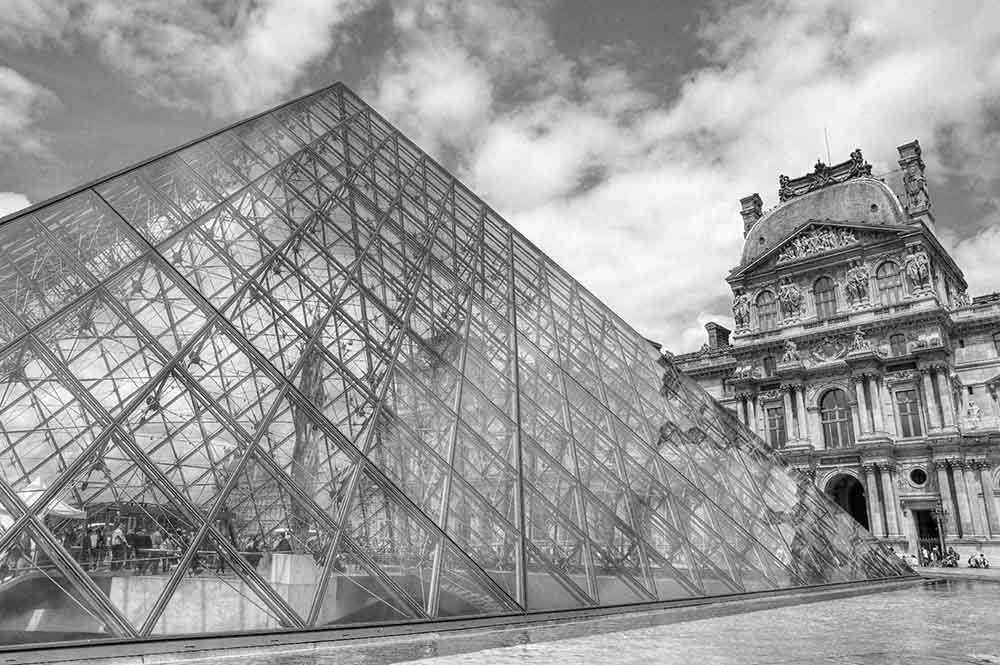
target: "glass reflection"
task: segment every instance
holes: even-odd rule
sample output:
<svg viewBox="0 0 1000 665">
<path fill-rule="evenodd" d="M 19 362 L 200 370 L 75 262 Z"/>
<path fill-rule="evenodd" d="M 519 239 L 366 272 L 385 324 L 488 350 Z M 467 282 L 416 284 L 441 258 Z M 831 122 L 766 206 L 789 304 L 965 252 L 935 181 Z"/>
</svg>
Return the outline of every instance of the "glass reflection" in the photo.
<svg viewBox="0 0 1000 665">
<path fill-rule="evenodd" d="M 646 341 L 344 88 L 337 85 L 0 226 L 0 645 L 94 638 L 241 632 L 614 605 L 903 575 L 908 572 L 808 482 L 791 474 L 745 427 L 653 352 Z"/>
</svg>

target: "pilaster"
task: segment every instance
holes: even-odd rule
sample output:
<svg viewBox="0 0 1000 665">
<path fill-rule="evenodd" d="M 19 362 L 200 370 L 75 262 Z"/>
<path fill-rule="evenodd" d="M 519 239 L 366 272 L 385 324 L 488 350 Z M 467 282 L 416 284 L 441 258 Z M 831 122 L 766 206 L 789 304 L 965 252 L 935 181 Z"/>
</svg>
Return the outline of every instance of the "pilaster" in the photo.
<svg viewBox="0 0 1000 665">
<path fill-rule="evenodd" d="M 966 490 L 966 485 L 964 472 L 966 463 L 962 460 L 951 460 L 951 465 L 953 472 L 954 486 L 959 513 L 958 517 L 961 527 L 962 537 L 965 538 L 975 534 L 976 530 L 972 520 L 973 506 L 970 500 L 969 494 Z"/>
<path fill-rule="evenodd" d="M 952 427 L 956 426 L 956 409 L 948 376 L 949 368 L 945 365 L 938 367 L 936 375 L 938 382 L 939 391 L 942 401 L 942 408 L 944 415 L 944 427 Z"/>
<path fill-rule="evenodd" d="M 921 368 L 920 372 L 922 383 L 922 390 L 924 398 L 923 404 L 929 430 L 936 430 L 941 428 L 941 424 L 938 418 L 936 405 L 934 403 L 934 397 L 929 368 Z"/>
<path fill-rule="evenodd" d="M 957 526 L 958 518 L 954 513 L 954 505 L 953 496 L 950 482 L 947 474 L 948 464 L 947 460 L 935 460 L 934 465 L 937 477 L 940 497 L 942 505 L 949 516 L 944 519 L 944 525 L 945 537 L 950 538 L 955 538 L 958 534 Z"/>
<path fill-rule="evenodd" d="M 980 487 L 983 494 L 984 506 L 987 517 L 987 523 L 990 535 L 1000 535 L 1000 512 L 992 490 L 992 479 L 990 473 L 991 462 L 988 460 L 976 460 L 975 466 L 979 479 Z"/>
<path fill-rule="evenodd" d="M 882 537 L 886 535 L 882 509 L 879 499 L 879 493 L 875 473 L 875 466 L 872 464 L 863 464 L 862 469 L 865 475 L 866 493 L 866 498 L 868 506 L 870 532 L 877 537 Z"/>
<path fill-rule="evenodd" d="M 963 477 L 966 492 L 971 508 L 971 516 L 974 535 L 985 536 L 989 534 L 988 520 L 985 508 L 985 502 L 979 498 L 980 488 L 981 483 L 977 472 L 978 460 L 966 460 L 963 465 Z M 983 499 L 989 498 L 984 495 Z"/>
<path fill-rule="evenodd" d="M 898 537 L 902 535 L 900 529 L 899 503 L 896 497 L 895 488 L 895 464 L 887 462 L 878 464 L 882 482 L 883 496 L 885 503 L 885 508 L 887 527 L 887 535 L 890 537 Z"/>
</svg>

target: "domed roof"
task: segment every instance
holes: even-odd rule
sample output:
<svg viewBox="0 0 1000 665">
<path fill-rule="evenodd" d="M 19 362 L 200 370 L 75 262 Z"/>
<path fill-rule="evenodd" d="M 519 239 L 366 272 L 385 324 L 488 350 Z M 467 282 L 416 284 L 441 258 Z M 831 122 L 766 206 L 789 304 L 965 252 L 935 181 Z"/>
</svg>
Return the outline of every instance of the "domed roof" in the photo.
<svg viewBox="0 0 1000 665">
<path fill-rule="evenodd" d="M 811 221 L 847 222 L 853 224 L 884 225 L 908 225 L 908 219 L 897 197 L 885 183 L 874 178 L 862 177 L 831 185 L 790 199 L 760 218 L 750 229 L 746 237 L 740 265 L 746 265 L 771 250 L 784 240 L 797 228 Z"/>
</svg>

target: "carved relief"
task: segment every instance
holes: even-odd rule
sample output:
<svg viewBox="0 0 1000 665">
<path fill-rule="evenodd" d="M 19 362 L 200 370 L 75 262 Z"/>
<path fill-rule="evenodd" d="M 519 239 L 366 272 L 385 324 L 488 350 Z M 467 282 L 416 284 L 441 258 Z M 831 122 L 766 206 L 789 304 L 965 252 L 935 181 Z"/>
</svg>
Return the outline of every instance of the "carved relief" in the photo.
<svg viewBox="0 0 1000 665">
<path fill-rule="evenodd" d="M 793 238 L 780 252 L 777 259 L 777 264 L 837 249 L 858 243 L 858 239 L 853 231 L 845 229 L 835 229 L 827 227 L 822 227 Z"/>
<path fill-rule="evenodd" d="M 787 318 L 794 319 L 800 317 L 803 301 L 803 295 L 800 289 L 797 285 L 786 280 L 778 289 L 778 297 L 782 313 Z"/>
<path fill-rule="evenodd" d="M 908 208 L 911 212 L 928 209 L 930 204 L 926 181 L 924 174 L 924 164 L 920 158 L 907 164 L 903 176 L 904 187 L 907 195 Z"/>
<path fill-rule="evenodd" d="M 734 301 L 732 307 L 736 330 L 740 331 L 749 329 L 750 323 L 750 297 L 741 291 L 738 291 L 735 295 Z"/>
<path fill-rule="evenodd" d="M 858 352 L 873 351 L 872 341 L 868 340 L 862 328 L 859 326 L 854 333 L 850 347 L 850 352 Z"/>
<path fill-rule="evenodd" d="M 812 358 L 818 362 L 827 362 L 836 360 L 843 356 L 847 350 L 847 346 L 843 339 L 832 337 L 825 337 L 812 348 L 811 352 Z"/>
<path fill-rule="evenodd" d="M 801 360 L 798 348 L 795 342 L 789 339 L 785 341 L 784 352 L 781 361 L 783 363 L 799 362 Z"/>
<path fill-rule="evenodd" d="M 846 276 L 845 292 L 851 304 L 854 305 L 860 304 L 868 300 L 869 294 L 870 274 L 866 265 L 856 262 L 848 270 Z"/>
<path fill-rule="evenodd" d="M 864 160 L 860 149 L 856 149 L 850 154 L 850 159 L 835 165 L 829 166 L 818 160 L 812 173 L 793 179 L 783 175 L 779 175 L 779 200 L 783 202 L 829 185 L 847 181 L 853 178 L 871 176 L 871 165 Z"/>
<path fill-rule="evenodd" d="M 922 250 L 911 251 L 906 257 L 904 263 L 904 269 L 912 287 L 914 292 L 918 293 L 930 289 L 930 264 L 928 255 Z"/>
<path fill-rule="evenodd" d="M 884 375 L 884 382 L 888 385 L 916 380 L 917 374 L 914 370 L 902 370 L 898 371 L 889 372 Z"/>
</svg>

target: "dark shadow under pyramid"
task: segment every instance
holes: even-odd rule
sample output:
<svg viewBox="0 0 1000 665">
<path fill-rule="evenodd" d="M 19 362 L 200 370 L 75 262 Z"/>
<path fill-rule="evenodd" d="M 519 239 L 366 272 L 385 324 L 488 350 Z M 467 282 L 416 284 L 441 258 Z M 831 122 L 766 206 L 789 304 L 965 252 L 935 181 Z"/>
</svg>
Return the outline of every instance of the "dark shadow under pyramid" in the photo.
<svg viewBox="0 0 1000 665">
<path fill-rule="evenodd" d="M 17 634 L 19 641 L 266 630 L 628 604 L 912 575 L 805 478 L 790 471 L 738 420 L 660 358 L 648 342 L 346 88 L 335 85 L 17 215 L 0 223 L 0 552 L 7 553 L 0 578 L 0 637 Z"/>
</svg>

